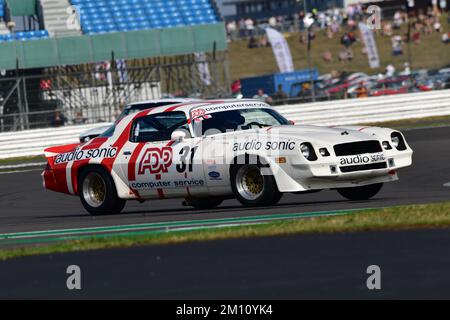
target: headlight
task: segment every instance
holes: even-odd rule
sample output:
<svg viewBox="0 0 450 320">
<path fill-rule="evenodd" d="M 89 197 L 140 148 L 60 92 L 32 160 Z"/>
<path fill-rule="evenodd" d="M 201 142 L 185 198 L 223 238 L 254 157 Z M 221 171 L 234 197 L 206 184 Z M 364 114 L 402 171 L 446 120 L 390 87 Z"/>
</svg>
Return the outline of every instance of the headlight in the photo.
<svg viewBox="0 0 450 320">
<path fill-rule="evenodd" d="M 391 140 L 392 144 L 397 150 L 402 151 L 406 150 L 407 148 L 405 141 L 401 133 L 397 132 L 393 132 L 391 135 Z"/>
<path fill-rule="evenodd" d="M 301 147 L 301 151 L 303 156 L 307 159 L 309 158 L 311 153 L 310 151 L 310 147 L 308 145 L 304 144 L 302 144 Z"/>
<path fill-rule="evenodd" d="M 400 140 L 398 136 L 393 136 L 392 139 L 392 144 L 395 148 L 399 148 L 398 147 L 400 143 Z"/>
<path fill-rule="evenodd" d="M 382 144 L 384 149 L 387 150 L 391 150 L 392 148 L 388 141 L 383 141 Z"/>
<path fill-rule="evenodd" d="M 314 161 L 318 159 L 313 147 L 310 143 L 304 143 L 300 145 L 300 150 L 302 154 L 306 159 L 310 161 Z"/>
</svg>

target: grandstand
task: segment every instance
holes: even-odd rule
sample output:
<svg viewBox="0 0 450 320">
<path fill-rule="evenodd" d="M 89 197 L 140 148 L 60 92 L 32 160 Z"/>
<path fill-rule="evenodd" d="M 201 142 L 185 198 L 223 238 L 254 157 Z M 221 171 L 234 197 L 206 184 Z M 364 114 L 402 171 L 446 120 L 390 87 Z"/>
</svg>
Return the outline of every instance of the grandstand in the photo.
<svg viewBox="0 0 450 320">
<path fill-rule="evenodd" d="M 229 90 L 226 35 L 224 25 L 214 0 L 0 0 L 0 104 L 0 131 L 16 130 L 49 126 L 56 109 L 64 113 L 68 123 L 112 121 L 120 106 L 138 100 L 156 99 L 166 95 L 205 97 L 227 95 Z"/>
<path fill-rule="evenodd" d="M 79 8 L 81 24 L 84 33 L 89 34 L 95 34 L 107 32 L 121 32 L 150 29 L 154 28 L 157 29 L 201 24 L 214 23 L 219 21 L 218 14 L 211 1 L 207 0 L 99 0 L 95 1 L 87 0 L 71 0 L 71 3 Z"/>
<path fill-rule="evenodd" d="M 42 21 L 41 25 L 47 28 L 54 35 L 77 35 L 77 32 L 69 28 L 64 18 L 70 5 L 73 5 L 76 9 L 83 34 L 91 35 L 112 32 L 123 32 L 153 29 L 157 29 L 215 23 L 221 20 L 215 3 L 209 0 L 96 0 L 28 0 L 29 4 L 27 14 L 35 16 Z M 29 40 L 47 38 L 50 32 L 46 30 L 38 30 L 42 32 L 29 31 L 22 31 L 17 34 L 10 34 L 5 27 L 5 22 L 9 22 L 15 16 L 24 14 L 24 8 L 19 6 L 13 0 L 0 0 L 0 34 L 6 34 L 6 36 L 0 37 L 0 41 Z"/>
<path fill-rule="evenodd" d="M 24 0 L 20 1 L 0 0 L 0 43 L 4 42 L 23 41 L 49 38 L 49 32 L 40 28 L 38 13 L 38 5 L 39 1 L 35 0 Z M 13 27 L 12 33 L 7 27 L 7 23 L 14 22 L 14 27 L 16 24 L 16 20 L 25 17 L 29 18 L 28 25 L 28 29 L 23 23 L 23 26 L 18 28 Z M 34 19 L 33 24 L 31 21 Z"/>
<path fill-rule="evenodd" d="M 3 21 L 4 15 L 4 0 L 0 0 L 0 21 Z"/>
<path fill-rule="evenodd" d="M 18 40 L 29 40 L 44 39 L 49 37 L 49 34 L 47 30 L 37 30 L 39 31 L 18 32 L 13 34 L 9 33 L 5 34 L 0 34 L 0 42 L 8 42 Z"/>
</svg>

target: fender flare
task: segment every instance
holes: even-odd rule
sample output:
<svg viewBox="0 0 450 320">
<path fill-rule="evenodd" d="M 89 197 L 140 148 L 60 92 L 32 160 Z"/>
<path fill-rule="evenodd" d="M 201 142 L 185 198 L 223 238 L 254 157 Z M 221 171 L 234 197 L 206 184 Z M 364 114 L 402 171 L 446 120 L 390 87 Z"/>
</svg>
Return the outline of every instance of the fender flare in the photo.
<svg viewBox="0 0 450 320">
<path fill-rule="evenodd" d="M 290 192 L 290 190 L 298 190 L 298 185 L 278 164 L 263 156 L 257 154 L 245 153 L 246 154 L 237 155 L 232 159 L 228 169 L 229 174 L 231 180 L 231 169 L 234 165 L 249 164 L 262 164 L 266 170 L 263 170 L 262 175 L 271 175 L 274 177 L 277 187 L 280 192 Z M 252 160 L 252 162 L 246 161 L 248 160 Z"/>
</svg>

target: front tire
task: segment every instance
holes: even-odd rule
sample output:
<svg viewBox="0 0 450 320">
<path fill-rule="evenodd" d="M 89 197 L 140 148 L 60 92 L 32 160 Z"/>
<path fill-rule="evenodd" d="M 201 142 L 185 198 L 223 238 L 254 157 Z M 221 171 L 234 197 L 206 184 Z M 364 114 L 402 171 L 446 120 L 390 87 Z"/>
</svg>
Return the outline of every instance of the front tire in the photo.
<svg viewBox="0 0 450 320">
<path fill-rule="evenodd" d="M 365 186 L 357 187 L 344 188 L 338 189 L 337 190 L 340 195 L 349 200 L 355 201 L 368 200 L 372 198 L 379 193 L 382 188 L 383 184 L 384 183 L 380 183 L 378 184 L 374 184 Z"/>
<path fill-rule="evenodd" d="M 83 170 L 79 179 L 79 195 L 84 208 L 92 215 L 96 215 L 117 214 L 121 212 L 126 204 L 126 200 L 120 199 L 117 195 L 117 191 L 113 180 L 109 173 L 105 169 L 98 167 L 94 167 Z"/>
<path fill-rule="evenodd" d="M 278 189 L 275 179 L 273 175 L 263 175 L 261 171 L 263 167 L 261 164 L 247 164 L 243 165 L 234 165 L 231 169 L 231 184 L 233 192 L 239 202 L 248 207 L 269 206 L 277 204 L 280 200 L 283 194 Z"/>
</svg>

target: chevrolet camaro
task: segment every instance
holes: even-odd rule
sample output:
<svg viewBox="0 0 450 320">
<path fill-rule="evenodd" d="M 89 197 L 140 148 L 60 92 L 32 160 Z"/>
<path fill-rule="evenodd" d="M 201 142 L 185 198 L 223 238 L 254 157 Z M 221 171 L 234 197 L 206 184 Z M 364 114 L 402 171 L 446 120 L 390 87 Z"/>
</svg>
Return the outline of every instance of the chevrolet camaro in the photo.
<svg viewBox="0 0 450 320">
<path fill-rule="evenodd" d="M 325 127 L 295 124 L 284 117 L 273 108 L 262 102 L 251 100 L 225 100 L 221 101 L 193 101 L 148 109 L 123 117 L 101 135 L 85 143 L 47 148 L 45 152 L 48 163 L 42 175 L 44 187 L 50 190 L 80 197 L 82 204 L 89 213 L 96 215 L 122 212 L 127 200 L 147 201 L 154 199 L 181 198 L 184 204 L 200 209 L 216 208 L 226 199 L 236 198 L 245 206 L 266 206 L 275 205 L 285 193 L 299 194 L 327 189 L 333 189 L 349 200 L 366 200 L 375 196 L 385 183 L 398 180 L 398 170 L 412 164 L 412 151 L 401 132 L 387 128 L 354 126 L 338 127 Z"/>
</svg>

